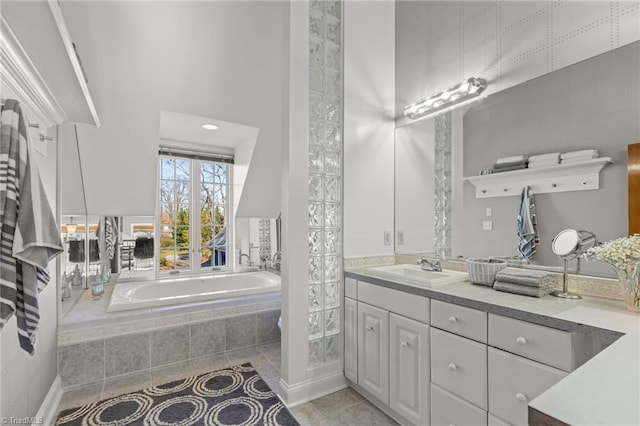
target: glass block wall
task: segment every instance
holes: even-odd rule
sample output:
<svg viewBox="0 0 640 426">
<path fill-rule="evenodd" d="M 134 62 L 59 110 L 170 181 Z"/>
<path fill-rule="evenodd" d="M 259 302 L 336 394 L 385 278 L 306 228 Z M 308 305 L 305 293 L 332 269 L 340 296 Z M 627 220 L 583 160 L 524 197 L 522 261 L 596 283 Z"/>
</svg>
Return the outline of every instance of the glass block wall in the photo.
<svg viewBox="0 0 640 426">
<path fill-rule="evenodd" d="M 259 218 L 259 254 L 261 261 L 271 261 L 271 222 L 269 218 Z"/>
<path fill-rule="evenodd" d="M 450 257 L 452 252 L 451 239 L 452 197 L 452 113 L 449 112 L 435 116 L 435 152 L 434 189 L 434 252 L 439 257 Z"/>
<path fill-rule="evenodd" d="M 308 302 L 309 312 L 308 329 L 309 341 L 308 352 L 310 366 L 338 359 L 341 355 L 340 322 L 342 251 L 341 223 L 342 215 L 341 195 L 342 183 L 342 105 L 343 101 L 342 34 L 342 3 L 338 1 L 311 0 L 309 22 L 309 52 L 310 56 L 309 75 L 309 194 L 308 215 L 309 285 Z"/>
</svg>

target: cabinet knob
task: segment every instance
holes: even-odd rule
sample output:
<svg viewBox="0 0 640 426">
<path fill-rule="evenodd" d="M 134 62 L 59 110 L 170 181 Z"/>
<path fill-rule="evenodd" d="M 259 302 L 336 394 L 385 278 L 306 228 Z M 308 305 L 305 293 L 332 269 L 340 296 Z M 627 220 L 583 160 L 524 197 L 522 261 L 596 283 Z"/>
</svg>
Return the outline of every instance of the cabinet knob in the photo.
<svg viewBox="0 0 640 426">
<path fill-rule="evenodd" d="M 372 326 L 367 326 L 366 329 L 367 332 L 371 332 L 374 331 L 374 327 Z"/>
<path fill-rule="evenodd" d="M 457 318 L 454 316 L 450 316 L 448 319 L 449 322 L 451 323 L 455 323 L 457 322 Z"/>
<path fill-rule="evenodd" d="M 517 393 L 515 398 L 521 402 L 526 402 L 527 400 L 527 398 L 525 394 L 521 393 Z"/>
<path fill-rule="evenodd" d="M 449 369 L 449 370 L 453 371 L 457 369 L 457 365 L 454 363 L 449 363 L 448 367 Z"/>
<path fill-rule="evenodd" d="M 516 342 L 521 345 L 525 345 L 527 342 L 527 341 L 524 337 L 520 336 L 518 338 L 517 336 Z"/>
<path fill-rule="evenodd" d="M 411 344 L 409 342 L 403 341 L 401 343 L 401 347 L 405 348 L 410 347 L 411 347 Z"/>
</svg>

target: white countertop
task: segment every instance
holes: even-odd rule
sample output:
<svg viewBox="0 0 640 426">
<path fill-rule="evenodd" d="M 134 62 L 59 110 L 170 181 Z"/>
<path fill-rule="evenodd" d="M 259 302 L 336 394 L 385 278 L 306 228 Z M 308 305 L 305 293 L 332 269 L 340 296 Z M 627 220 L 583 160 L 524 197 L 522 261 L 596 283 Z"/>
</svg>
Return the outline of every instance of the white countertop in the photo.
<svg viewBox="0 0 640 426">
<path fill-rule="evenodd" d="M 474 285 L 469 282 L 449 284 L 431 288 L 419 287 L 397 279 L 387 279 L 368 274 L 366 268 L 345 270 L 346 276 L 399 290 L 459 304 L 542 324 L 575 331 L 598 329 L 624 335 L 618 339 L 586 363 L 531 402 L 530 407 L 565 423 L 575 425 L 640 425 L 640 315 L 626 311 L 623 302 L 584 296 L 581 300 L 568 300 L 549 296 L 537 298 L 496 291 L 489 287 Z"/>
</svg>

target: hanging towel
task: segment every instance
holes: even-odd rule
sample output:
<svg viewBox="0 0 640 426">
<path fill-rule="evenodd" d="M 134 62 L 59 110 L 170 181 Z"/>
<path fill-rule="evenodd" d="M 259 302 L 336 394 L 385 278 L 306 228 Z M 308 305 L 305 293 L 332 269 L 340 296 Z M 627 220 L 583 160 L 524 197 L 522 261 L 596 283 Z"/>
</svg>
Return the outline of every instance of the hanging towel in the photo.
<svg viewBox="0 0 640 426">
<path fill-rule="evenodd" d="M 539 242 L 539 237 L 537 229 L 537 224 L 534 198 L 529 186 L 525 186 L 522 191 L 521 196 L 519 212 L 517 218 L 517 222 L 518 248 L 521 256 L 525 259 L 531 261 L 536 250 L 536 246 Z"/>
<path fill-rule="evenodd" d="M 523 155 L 516 155 L 518 156 L 513 156 L 500 158 L 496 160 L 496 164 L 510 163 L 519 162 L 523 162 L 527 160 L 527 156 Z"/>
<path fill-rule="evenodd" d="M 16 314 L 20 346 L 28 353 L 33 354 L 35 349 L 36 333 L 39 323 L 38 293 L 49 283 L 48 263 L 63 250 L 60 234 L 43 187 L 28 139 L 25 120 L 18 101 L 7 99 L 3 106 L 0 131 L 0 222 L 2 226 L 0 237 L 0 329 L 8 321 L 12 314 Z"/>
<path fill-rule="evenodd" d="M 598 158 L 599 154 L 598 150 L 592 149 L 582 150 L 568 152 L 561 155 L 561 160 L 577 158 L 582 159 L 587 159 Z"/>
<path fill-rule="evenodd" d="M 542 154 L 531 156 L 529 158 L 529 164 L 533 163 L 549 161 L 555 161 L 557 164 L 560 160 L 560 154 L 561 153 L 558 152 L 554 153 L 550 153 Z"/>
</svg>

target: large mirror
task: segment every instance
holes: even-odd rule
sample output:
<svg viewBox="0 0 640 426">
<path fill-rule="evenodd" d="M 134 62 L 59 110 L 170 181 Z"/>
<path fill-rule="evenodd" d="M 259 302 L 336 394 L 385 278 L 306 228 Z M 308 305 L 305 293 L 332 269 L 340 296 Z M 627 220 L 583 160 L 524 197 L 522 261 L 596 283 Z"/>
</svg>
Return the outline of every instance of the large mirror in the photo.
<svg viewBox="0 0 640 426">
<path fill-rule="evenodd" d="M 520 201 L 520 196 L 477 198 L 475 187 L 467 182 L 461 183 L 464 177 L 477 175 L 503 157 L 592 149 L 597 149 L 601 157 L 611 157 L 613 164 L 603 169 L 600 175 L 600 188 L 596 190 L 534 194 L 540 242 L 533 257 L 533 264 L 556 267 L 561 265 L 561 259 L 551 251 L 551 242 L 557 233 L 565 228 L 587 229 L 595 233 L 601 242 L 627 234 L 627 180 L 626 155 L 627 145 L 640 140 L 640 91 L 638 81 L 640 73 L 639 42 L 635 42 L 488 96 L 451 114 L 449 126 L 461 135 L 461 155 L 455 155 L 456 139 L 452 136 L 450 210 L 445 220 L 458 235 L 449 236 L 451 257 L 518 256 L 516 222 Z M 395 211 L 396 219 L 395 252 L 431 253 L 438 233 L 433 227 L 438 223 L 437 198 L 434 194 L 436 119 L 432 118 L 414 122 L 396 129 L 395 151 L 396 163 Z M 599 262 L 582 262 L 580 273 L 611 276 L 610 268 Z M 461 185 L 461 192 L 454 189 L 457 183 Z"/>
</svg>

